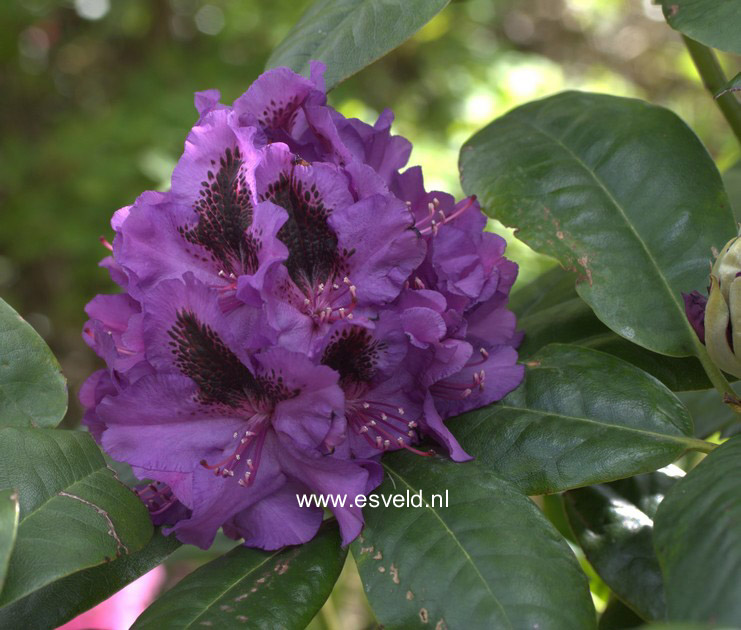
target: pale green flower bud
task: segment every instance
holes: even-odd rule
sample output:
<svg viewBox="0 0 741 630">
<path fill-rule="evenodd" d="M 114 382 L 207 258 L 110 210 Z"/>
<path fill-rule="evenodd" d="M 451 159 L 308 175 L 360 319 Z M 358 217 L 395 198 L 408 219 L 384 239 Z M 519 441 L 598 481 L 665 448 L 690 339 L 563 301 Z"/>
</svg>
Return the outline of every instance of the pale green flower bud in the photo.
<svg viewBox="0 0 741 630">
<path fill-rule="evenodd" d="M 705 343 L 708 353 L 713 361 L 720 369 L 741 379 L 741 276 L 741 237 L 735 237 L 726 244 L 718 256 L 711 272 L 711 286 L 704 318 L 705 336 Z"/>
</svg>

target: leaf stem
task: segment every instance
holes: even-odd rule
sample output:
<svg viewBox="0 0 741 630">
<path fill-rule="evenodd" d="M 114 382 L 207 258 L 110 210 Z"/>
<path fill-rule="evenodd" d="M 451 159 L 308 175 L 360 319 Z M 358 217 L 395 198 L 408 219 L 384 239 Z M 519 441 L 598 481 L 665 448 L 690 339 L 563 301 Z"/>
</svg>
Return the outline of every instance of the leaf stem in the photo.
<svg viewBox="0 0 741 630">
<path fill-rule="evenodd" d="M 729 403 L 728 398 L 737 400 L 738 396 L 719 368 L 714 364 L 707 351 L 704 345 L 697 340 L 696 344 L 697 350 L 697 356 L 710 381 L 723 398 L 724 402 Z M 735 421 L 741 422 L 741 411 L 738 405 L 734 404 L 727 404 L 734 412 Z"/>
<path fill-rule="evenodd" d="M 726 86 L 727 80 L 715 54 L 711 49 L 694 40 L 682 35 L 683 40 L 701 78 L 704 85 L 714 98 L 720 110 L 740 143 L 741 143 L 741 104 L 733 93 L 727 93 L 715 99 L 715 95 Z"/>
<path fill-rule="evenodd" d="M 714 363 L 710 357 L 704 345 L 698 339 L 696 343 L 697 351 L 697 356 L 703 368 L 712 384 L 719 393 L 725 398 L 726 395 L 736 398 L 736 394 L 732 387 L 719 368 Z"/>
<path fill-rule="evenodd" d="M 690 450 L 698 451 L 706 454 L 712 452 L 718 445 L 704 440 L 698 439 L 691 439 Z"/>
</svg>

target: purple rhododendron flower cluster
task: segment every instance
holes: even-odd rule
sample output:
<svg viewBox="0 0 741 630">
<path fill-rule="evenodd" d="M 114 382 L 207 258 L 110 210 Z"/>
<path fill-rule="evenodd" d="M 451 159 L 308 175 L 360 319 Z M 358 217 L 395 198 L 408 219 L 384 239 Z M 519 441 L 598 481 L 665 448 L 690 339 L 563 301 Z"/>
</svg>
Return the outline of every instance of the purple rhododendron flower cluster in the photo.
<svg viewBox="0 0 741 630">
<path fill-rule="evenodd" d="M 504 257 L 505 240 L 484 230 L 486 219 L 473 197 L 457 203 L 449 194 L 425 191 L 420 167 L 401 171 L 410 156 L 411 143 L 390 133 L 392 114 L 386 110 L 374 126 L 344 117 L 326 104 L 321 64 L 313 63 L 311 80 L 282 67 L 265 73 L 231 107 L 221 104 L 215 90 L 195 95 L 200 118 L 188 136 L 168 192 L 145 192 L 133 204 L 114 213 L 112 256 L 102 261 L 123 293 L 98 296 L 88 304 L 84 338 L 108 365 L 90 377 L 80 393 L 89 430 L 112 458 L 130 463 L 137 477 L 153 481 L 138 491 L 158 523 L 166 523 L 181 541 L 208 548 L 218 529 L 250 546 L 272 549 L 312 539 L 324 516 L 319 507 L 298 507 L 296 494 L 366 494 L 382 482 L 381 453 L 404 448 L 424 456 L 430 453 L 416 446 L 425 435 L 440 444 L 454 461 L 470 459 L 443 423 L 451 416 L 498 400 L 522 382 L 523 367 L 517 364 L 515 318 L 506 305 L 518 267 Z M 345 545 L 356 537 L 364 525 L 361 509 L 349 503 L 333 509 Z"/>
</svg>

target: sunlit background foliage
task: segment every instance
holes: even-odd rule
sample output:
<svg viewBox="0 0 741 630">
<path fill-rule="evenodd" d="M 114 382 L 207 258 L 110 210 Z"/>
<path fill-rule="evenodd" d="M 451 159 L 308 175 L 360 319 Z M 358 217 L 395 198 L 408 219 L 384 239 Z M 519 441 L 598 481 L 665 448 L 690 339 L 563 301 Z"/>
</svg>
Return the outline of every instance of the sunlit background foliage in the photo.
<svg viewBox="0 0 741 630">
<path fill-rule="evenodd" d="M 217 87 L 228 102 L 240 95 L 261 71 L 269 54 L 309 3 L 305 0 L 4 0 L 0 5 L 0 161 L 0 295 L 16 307 L 51 345 L 69 379 L 72 398 L 66 426 L 77 426 L 81 410 L 74 399 L 82 378 L 97 367 L 96 360 L 81 340 L 82 306 L 92 295 L 112 289 L 106 273 L 95 265 L 106 253 L 98 237 L 110 237 L 109 217 L 116 208 L 131 203 L 142 188 L 167 188 L 169 174 L 182 149 L 185 134 L 195 120 L 192 92 Z M 456 163 L 460 145 L 477 129 L 517 104 L 570 88 L 639 97 L 672 108 L 692 126 L 724 170 L 740 158 L 732 137 L 702 88 L 677 33 L 666 27 L 660 9 L 647 0 L 460 0 L 454 2 L 408 42 L 335 90 L 329 100 L 341 113 L 370 121 L 388 106 L 396 113 L 396 130 L 413 141 L 412 163 L 423 164 L 428 184 L 461 195 Z M 363 628 L 371 622 L 356 580 L 343 579 L 316 627 Z M 532 278 L 551 263 L 514 241 L 510 247 L 513 257 L 525 265 L 520 280 Z"/>
</svg>

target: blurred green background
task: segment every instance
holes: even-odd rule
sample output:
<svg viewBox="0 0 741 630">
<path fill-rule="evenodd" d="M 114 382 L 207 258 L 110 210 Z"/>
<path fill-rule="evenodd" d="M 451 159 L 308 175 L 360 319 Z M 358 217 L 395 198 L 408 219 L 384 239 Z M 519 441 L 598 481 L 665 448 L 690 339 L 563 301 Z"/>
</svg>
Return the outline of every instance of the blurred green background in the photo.
<svg viewBox="0 0 741 630">
<path fill-rule="evenodd" d="M 95 264 L 106 254 L 98 237 L 111 238 L 110 215 L 148 188 L 164 189 L 195 115 L 192 92 L 217 87 L 228 102 L 242 93 L 260 72 L 270 52 L 299 17 L 310 0 L 2 0 L 0 12 L 0 293 L 44 336 L 62 363 L 72 394 L 66 426 L 77 425 L 81 412 L 75 398 L 82 380 L 100 364 L 80 339 L 84 305 L 94 294 L 113 290 L 107 274 Z M 329 99 L 343 114 L 371 121 L 386 106 L 396 112 L 396 130 L 414 142 L 412 162 L 424 165 L 428 185 L 460 194 L 456 159 L 461 144 L 480 127 L 517 104 L 571 87 L 638 97 L 673 108 L 695 129 L 723 170 L 739 160 L 737 145 L 698 79 L 678 35 L 665 25 L 660 10 L 648 0 L 457 0 L 405 45 L 334 90 Z M 362 628 L 371 623 L 357 579 L 345 578 L 315 624 L 319 628 Z M 529 280 L 550 263 L 511 239 L 510 254 L 521 263 L 521 282 Z M 183 550 L 180 562 L 203 561 L 194 551 Z M 722 58 L 730 75 L 739 69 L 738 59 Z M 598 578 L 593 577 L 595 598 L 601 598 Z"/>
</svg>

